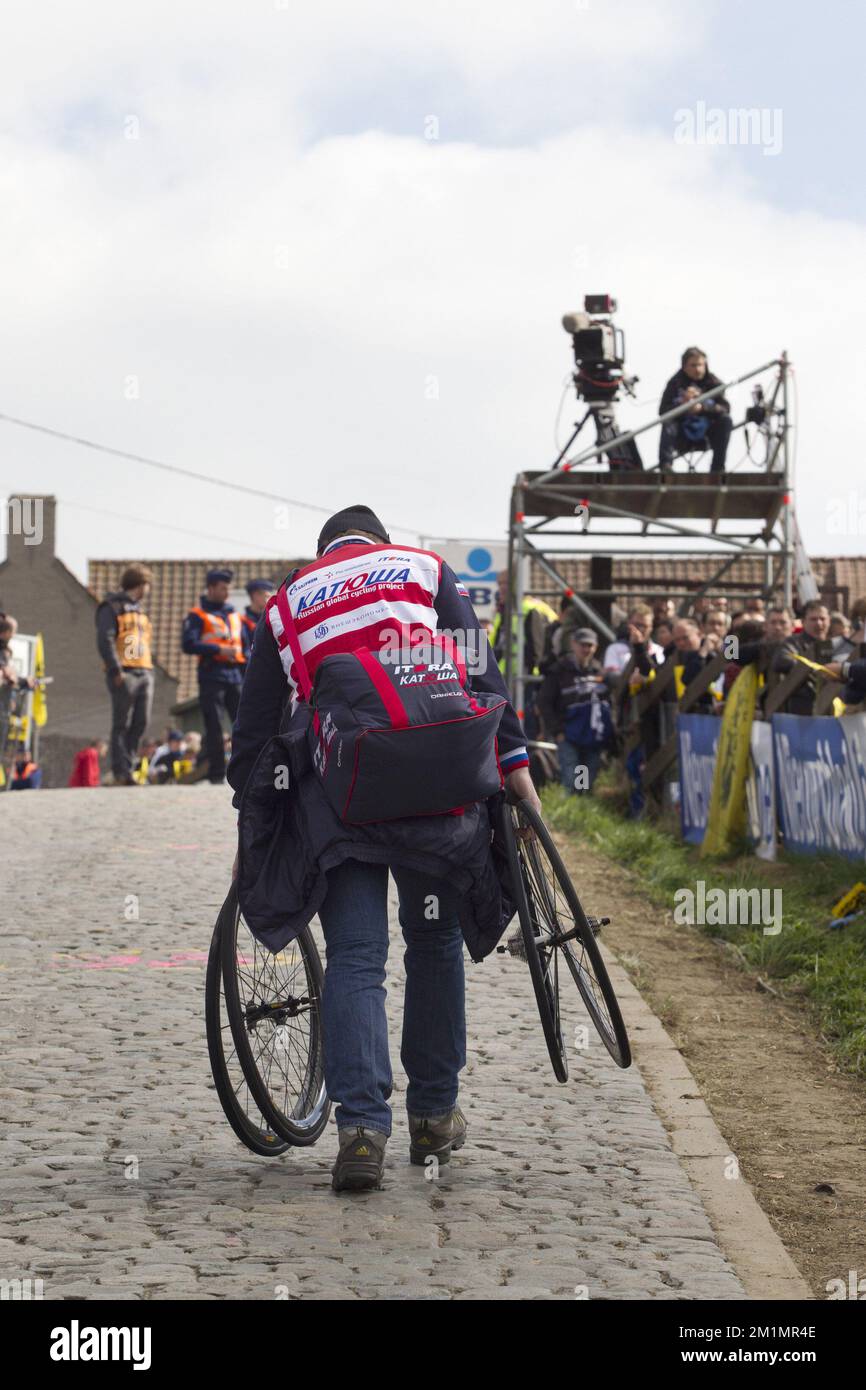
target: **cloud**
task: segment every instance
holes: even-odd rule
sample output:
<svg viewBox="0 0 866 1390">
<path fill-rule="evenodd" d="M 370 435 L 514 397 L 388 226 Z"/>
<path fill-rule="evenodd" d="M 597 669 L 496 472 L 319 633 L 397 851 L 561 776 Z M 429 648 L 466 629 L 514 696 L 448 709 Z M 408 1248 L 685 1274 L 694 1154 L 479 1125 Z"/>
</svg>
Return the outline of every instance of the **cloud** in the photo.
<svg viewBox="0 0 866 1390">
<path fill-rule="evenodd" d="M 39 53 L 40 87 L 32 89 L 36 21 L 28 13 L 10 50 L 0 103 L 21 103 L 18 131 L 0 146 L 0 196 L 15 212 L 0 223 L 0 262 L 6 348 L 0 410 L 326 506 L 365 498 L 384 516 L 432 535 L 502 533 L 514 475 L 551 462 L 553 415 L 571 361 L 560 318 L 588 290 L 616 293 L 640 398 L 655 402 L 686 341 L 703 343 L 718 373 L 736 375 L 788 348 L 797 367 L 802 417 L 797 505 L 812 553 L 862 549 L 862 537 L 826 534 L 827 488 L 860 485 L 844 383 L 863 376 L 860 318 L 850 297 L 860 275 L 861 226 L 773 208 L 727 150 L 676 144 L 671 132 L 642 128 L 631 106 L 632 72 L 640 85 L 703 35 L 697 20 L 682 35 L 674 6 L 550 4 L 526 6 L 418 7 L 417 15 L 382 0 L 362 8 L 333 3 L 313 13 L 233 5 L 88 6 L 86 29 L 58 6 Z M 106 460 L 2 427 L 4 491 L 29 485 L 75 501 L 168 521 L 280 552 L 308 550 L 319 517 L 298 509 L 280 531 L 272 506 Z M 86 555 L 207 553 L 209 542 L 161 534 L 152 527 L 61 515 L 61 553 L 82 572 Z M 351 95 L 370 70 L 400 98 L 408 74 L 423 73 L 428 84 L 402 133 L 365 127 L 365 106 Z M 425 139 L 426 96 L 435 86 L 499 139 L 451 139 L 444 107 L 439 139 Z M 542 138 L 514 133 L 568 82 L 580 91 L 585 114 Z M 321 133 L 338 97 L 354 128 Z"/>
</svg>

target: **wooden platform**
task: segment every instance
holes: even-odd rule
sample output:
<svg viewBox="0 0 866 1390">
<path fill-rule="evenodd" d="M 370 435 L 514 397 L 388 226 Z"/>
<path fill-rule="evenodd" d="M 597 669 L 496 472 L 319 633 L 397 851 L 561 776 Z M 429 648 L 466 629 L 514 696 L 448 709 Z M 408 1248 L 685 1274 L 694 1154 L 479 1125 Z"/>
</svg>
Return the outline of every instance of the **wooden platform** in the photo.
<svg viewBox="0 0 866 1390">
<path fill-rule="evenodd" d="M 547 482 L 534 485 L 534 481 L 544 476 L 542 471 L 522 473 L 516 483 L 523 489 L 523 512 L 527 518 L 573 516 L 578 501 L 589 503 L 590 519 L 616 516 L 617 512 L 632 513 L 649 525 L 656 518 L 668 520 L 709 520 L 714 526 L 721 520 L 760 521 L 767 533 L 772 529 L 784 505 L 786 488 L 781 475 L 754 472 L 716 475 L 680 473 L 661 475 L 657 472 L 638 471 L 562 472 Z"/>
</svg>

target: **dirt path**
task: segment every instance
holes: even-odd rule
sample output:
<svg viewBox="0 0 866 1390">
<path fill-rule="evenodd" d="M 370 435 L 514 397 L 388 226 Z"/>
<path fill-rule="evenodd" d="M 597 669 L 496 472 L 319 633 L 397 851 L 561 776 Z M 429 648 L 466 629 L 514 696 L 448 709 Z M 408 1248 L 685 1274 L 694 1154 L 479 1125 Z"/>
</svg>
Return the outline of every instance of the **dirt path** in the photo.
<svg viewBox="0 0 866 1390">
<path fill-rule="evenodd" d="M 611 916 L 603 936 L 682 1052 L 719 1127 L 777 1233 L 817 1298 L 826 1299 L 828 1280 L 849 1281 L 849 1270 L 866 1281 L 866 1099 L 861 1082 L 838 1073 L 804 1009 L 763 992 L 733 954 L 692 927 L 675 925 L 671 912 L 643 901 L 636 878 L 584 843 L 556 836 L 587 912 Z M 827 1184 L 833 1191 L 815 1191 Z"/>
</svg>

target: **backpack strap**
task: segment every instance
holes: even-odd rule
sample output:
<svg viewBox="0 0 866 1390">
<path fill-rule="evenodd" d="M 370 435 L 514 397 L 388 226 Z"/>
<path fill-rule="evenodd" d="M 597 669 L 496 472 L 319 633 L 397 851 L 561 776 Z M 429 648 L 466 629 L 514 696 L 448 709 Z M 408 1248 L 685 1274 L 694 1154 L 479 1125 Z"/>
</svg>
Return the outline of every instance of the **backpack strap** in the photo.
<svg viewBox="0 0 866 1390">
<path fill-rule="evenodd" d="M 296 628 L 291 613 L 285 586 L 281 586 L 277 591 L 276 602 L 280 618 L 292 655 L 298 679 L 298 684 L 305 702 L 309 703 L 312 687 L 308 669 L 301 648 Z"/>
<path fill-rule="evenodd" d="M 362 666 L 382 701 L 393 728 L 404 728 L 408 726 L 409 721 L 407 712 L 397 692 L 391 684 L 380 660 L 367 648 L 359 648 L 352 653 Z"/>
</svg>

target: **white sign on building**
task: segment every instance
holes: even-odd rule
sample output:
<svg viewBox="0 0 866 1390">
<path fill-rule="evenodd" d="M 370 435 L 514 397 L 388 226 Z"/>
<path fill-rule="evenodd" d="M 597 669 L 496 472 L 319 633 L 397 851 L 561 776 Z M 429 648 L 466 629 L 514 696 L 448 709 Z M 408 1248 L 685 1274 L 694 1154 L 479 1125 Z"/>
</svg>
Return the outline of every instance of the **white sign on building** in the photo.
<svg viewBox="0 0 866 1390">
<path fill-rule="evenodd" d="M 493 619 L 496 610 L 497 573 L 507 567 L 507 545 L 503 542 L 494 543 L 483 541 L 437 540 L 425 537 L 421 543 L 423 547 L 434 551 L 443 557 L 466 587 L 472 604 L 479 619 Z"/>
</svg>

